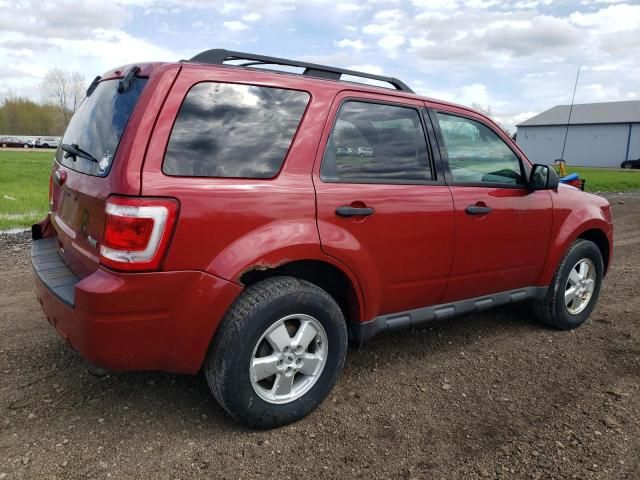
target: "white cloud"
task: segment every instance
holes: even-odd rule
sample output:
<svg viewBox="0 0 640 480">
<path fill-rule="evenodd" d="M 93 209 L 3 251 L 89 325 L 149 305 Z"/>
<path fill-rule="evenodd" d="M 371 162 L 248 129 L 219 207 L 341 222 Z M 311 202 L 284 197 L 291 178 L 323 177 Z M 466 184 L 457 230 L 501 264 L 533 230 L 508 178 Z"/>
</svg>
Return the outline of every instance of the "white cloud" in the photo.
<svg viewBox="0 0 640 480">
<path fill-rule="evenodd" d="M 493 103 L 488 91 L 488 87 L 480 83 L 472 83 L 455 88 L 443 89 L 436 89 L 424 87 L 417 88 L 417 92 L 428 97 L 469 106 L 473 104 L 478 104 L 484 107 L 489 106 Z"/>
<path fill-rule="evenodd" d="M 403 15 L 399 9 L 393 9 L 391 10 L 383 10 L 378 12 L 374 14 L 374 19 L 381 21 L 391 21 L 396 22 L 402 19 Z"/>
<path fill-rule="evenodd" d="M 580 4 L 583 5 L 605 4 L 610 4 L 621 3 L 625 1 L 626 0 L 581 0 Z"/>
<path fill-rule="evenodd" d="M 350 70 L 358 71 L 378 75 L 383 75 L 383 69 L 377 65 L 367 64 L 361 64 L 359 65 L 354 65 L 347 67 Z"/>
<path fill-rule="evenodd" d="M 640 5 L 634 5 L 621 4 L 610 6 L 592 13 L 574 12 L 568 17 L 572 23 L 580 27 L 597 28 L 597 33 L 637 30 L 640 24 Z"/>
<path fill-rule="evenodd" d="M 90 37 L 94 29 L 107 29 L 120 27 L 130 19 L 130 13 L 118 3 L 93 0 L 74 3 L 45 0 L 34 4 L 26 1 L 10 3 L 3 8 L 0 18 L 0 32 L 18 32 L 26 34 L 32 38 L 55 38 Z"/>
<path fill-rule="evenodd" d="M 261 14 L 255 12 L 250 13 L 245 14 L 241 17 L 243 21 L 254 22 L 259 20 L 263 17 L 262 16 Z"/>
<path fill-rule="evenodd" d="M 250 28 L 244 23 L 240 21 L 226 21 L 224 22 L 223 23 L 224 27 L 231 31 L 236 32 L 247 30 Z"/>
<path fill-rule="evenodd" d="M 359 39 L 354 40 L 348 39 L 342 39 L 342 40 L 335 42 L 334 41 L 335 45 L 341 48 L 352 48 L 359 51 L 364 49 L 367 48 L 363 42 Z"/>
<path fill-rule="evenodd" d="M 600 64 L 592 66 L 586 66 L 583 70 L 590 70 L 595 72 L 618 71 L 622 70 L 624 64 L 620 63 L 606 63 L 604 64 Z"/>
<path fill-rule="evenodd" d="M 423 8 L 427 8 L 430 10 L 456 10 L 459 6 L 457 0 L 413 0 L 412 2 L 416 7 Z"/>
<path fill-rule="evenodd" d="M 365 6 L 361 4 L 351 3 L 338 3 L 336 6 L 336 10 L 339 12 L 344 12 L 351 13 L 359 11 L 364 9 L 366 7 Z"/>
<path fill-rule="evenodd" d="M 525 111 L 514 114 L 496 115 L 495 119 L 509 131 L 512 132 L 516 130 L 516 125 L 523 122 L 528 119 L 536 115 L 541 112 Z"/>
<path fill-rule="evenodd" d="M 425 37 L 412 37 L 409 42 L 411 47 L 416 48 L 422 48 L 430 46 L 434 46 L 436 44 L 434 41 L 426 39 Z"/>
<path fill-rule="evenodd" d="M 473 8 L 488 9 L 494 6 L 502 4 L 501 0 L 467 0 L 463 3 L 466 7 Z"/>
<path fill-rule="evenodd" d="M 405 40 L 404 36 L 399 34 L 389 34 L 381 38 L 378 42 L 379 46 L 386 50 L 395 50 L 403 44 L 404 44 Z"/>
<path fill-rule="evenodd" d="M 477 83 L 472 84 L 463 86 L 460 90 L 460 96 L 458 100 L 464 103 L 469 104 L 476 103 L 485 106 L 491 105 L 491 101 L 488 90 L 487 86 L 483 84 Z"/>
<path fill-rule="evenodd" d="M 242 3 L 230 2 L 224 2 L 221 9 L 221 13 L 226 14 L 240 10 L 244 7 Z"/>
</svg>

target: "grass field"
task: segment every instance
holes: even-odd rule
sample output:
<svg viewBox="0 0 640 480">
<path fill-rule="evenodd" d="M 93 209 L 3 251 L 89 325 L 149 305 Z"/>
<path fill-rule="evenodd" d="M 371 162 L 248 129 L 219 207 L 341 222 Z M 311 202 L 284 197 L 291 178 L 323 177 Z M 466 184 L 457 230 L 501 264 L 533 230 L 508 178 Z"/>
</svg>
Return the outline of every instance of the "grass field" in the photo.
<svg viewBox="0 0 640 480">
<path fill-rule="evenodd" d="M 640 170 L 628 170 L 604 168 L 570 167 L 569 165 L 566 170 L 570 173 L 577 172 L 581 178 L 586 179 L 586 190 L 592 192 L 620 192 L 632 190 L 640 190 Z"/>
<path fill-rule="evenodd" d="M 15 228 L 27 227 L 43 218 L 47 211 L 48 181 L 52 160 L 52 151 L 45 152 L 30 150 L 25 151 L 0 151 L 0 231 Z"/>
<path fill-rule="evenodd" d="M 43 218 L 47 211 L 48 180 L 52 159 L 52 151 L 45 152 L 32 150 L 20 151 L 0 151 L 0 231 L 9 229 L 29 227 L 33 223 Z M 574 167 L 568 166 L 568 172 L 578 172 L 586 181 L 587 191 L 596 192 L 619 192 L 631 190 L 640 190 L 640 170 L 627 170 L 596 168 Z"/>
</svg>

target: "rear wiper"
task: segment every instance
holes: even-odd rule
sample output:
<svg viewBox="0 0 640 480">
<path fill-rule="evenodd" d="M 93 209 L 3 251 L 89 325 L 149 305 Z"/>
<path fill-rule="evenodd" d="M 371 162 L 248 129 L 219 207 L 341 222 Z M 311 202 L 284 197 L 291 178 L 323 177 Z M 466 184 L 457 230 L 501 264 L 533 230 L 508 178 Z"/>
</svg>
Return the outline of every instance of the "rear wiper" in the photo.
<svg viewBox="0 0 640 480">
<path fill-rule="evenodd" d="M 88 152 L 82 149 L 76 144 L 71 144 L 61 143 L 61 149 L 66 152 L 63 158 L 68 158 L 72 157 L 75 162 L 77 156 L 96 163 L 99 163 L 97 159 L 92 155 Z"/>
<path fill-rule="evenodd" d="M 136 76 L 140 71 L 140 66 L 133 66 L 125 73 L 124 77 L 119 80 L 117 89 L 118 93 L 124 93 L 130 90 L 132 87 L 136 78 Z"/>
<path fill-rule="evenodd" d="M 102 77 L 100 76 L 96 76 L 88 88 L 86 92 L 86 97 L 89 97 L 94 92 L 98 85 Z"/>
</svg>

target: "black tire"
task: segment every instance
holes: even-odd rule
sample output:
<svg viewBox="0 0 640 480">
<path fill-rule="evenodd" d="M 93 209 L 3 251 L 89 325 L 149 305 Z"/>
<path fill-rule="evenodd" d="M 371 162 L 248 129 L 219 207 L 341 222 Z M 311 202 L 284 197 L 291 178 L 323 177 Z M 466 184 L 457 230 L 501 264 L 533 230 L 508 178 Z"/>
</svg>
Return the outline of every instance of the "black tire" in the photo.
<svg viewBox="0 0 640 480">
<path fill-rule="evenodd" d="M 272 428 L 288 424 L 301 419 L 317 407 L 329 393 L 337 380 L 344 364 L 347 348 L 347 328 L 341 309 L 329 294 L 312 283 L 292 277 L 273 277 L 249 286 L 229 309 L 217 331 L 205 361 L 204 372 L 211 391 L 218 402 L 234 419 L 255 427 Z M 326 362 L 319 376 L 311 388 L 300 397 L 288 403 L 278 404 L 267 402 L 256 393 L 250 378 L 250 365 L 256 346 L 263 335 L 278 319 L 295 314 L 310 315 L 322 325 L 326 334 L 327 348 Z"/>
<path fill-rule="evenodd" d="M 626 169 L 632 169 L 633 166 L 631 162 L 626 161 L 622 163 L 621 168 Z"/>
<path fill-rule="evenodd" d="M 604 265 L 600 250 L 592 241 L 580 239 L 572 243 L 557 269 L 551 284 L 544 299 L 534 302 L 534 311 L 538 319 L 545 324 L 558 329 L 567 330 L 573 329 L 585 322 L 592 312 L 597 303 L 604 273 Z M 586 307 L 578 313 L 572 314 L 565 304 L 565 289 L 568 283 L 569 275 L 576 264 L 583 259 L 590 259 L 595 267 L 595 283 L 593 292 Z"/>
<path fill-rule="evenodd" d="M 2 143 L 2 148 L 6 148 L 7 146 L 7 144 L 6 143 Z"/>
<path fill-rule="evenodd" d="M 27 144 L 23 144 L 23 148 L 28 149 L 29 147 L 29 145 Z"/>
<path fill-rule="evenodd" d="M 44 144 L 40 147 L 45 148 L 49 148 L 49 145 L 45 143 L 46 144 Z"/>
</svg>

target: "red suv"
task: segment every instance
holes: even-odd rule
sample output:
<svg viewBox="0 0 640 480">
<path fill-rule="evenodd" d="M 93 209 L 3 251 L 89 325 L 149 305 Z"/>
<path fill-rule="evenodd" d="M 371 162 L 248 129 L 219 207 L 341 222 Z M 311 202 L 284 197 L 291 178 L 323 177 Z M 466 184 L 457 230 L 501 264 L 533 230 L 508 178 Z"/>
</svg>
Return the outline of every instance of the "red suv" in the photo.
<svg viewBox="0 0 640 480">
<path fill-rule="evenodd" d="M 97 366 L 112 370 L 157 370 L 194 374 L 203 370 L 216 400 L 235 418 L 255 426 L 272 427 L 298 420 L 317 407 L 334 385 L 344 363 L 348 341 L 361 342 L 378 333 L 523 300 L 530 301 L 538 318 L 548 325 L 567 330 L 582 324 L 594 309 L 612 251 L 612 218 L 607 200 L 558 183 L 556 172 L 546 165 L 531 165 L 519 147 L 488 117 L 467 108 L 416 95 L 398 79 L 294 61 L 223 50 L 208 50 L 184 62 L 143 64 L 115 69 L 95 79 L 66 131 L 53 163 L 50 185 L 50 215 L 33 229 L 32 263 L 36 274 L 36 293 L 48 320 L 72 347 Z M 388 87 L 356 83 L 363 80 Z"/>
</svg>

